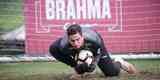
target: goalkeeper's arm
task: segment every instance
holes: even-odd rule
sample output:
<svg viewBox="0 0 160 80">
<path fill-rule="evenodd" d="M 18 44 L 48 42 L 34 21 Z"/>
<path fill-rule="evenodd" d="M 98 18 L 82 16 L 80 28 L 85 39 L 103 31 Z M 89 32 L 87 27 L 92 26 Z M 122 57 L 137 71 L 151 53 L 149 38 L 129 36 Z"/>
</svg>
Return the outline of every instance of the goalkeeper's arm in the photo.
<svg viewBox="0 0 160 80">
<path fill-rule="evenodd" d="M 95 70 L 96 66 L 96 65 L 98 62 L 101 56 L 101 54 L 97 53 L 97 54 L 94 58 L 93 56 L 93 61 L 92 62 L 88 67 L 88 72 L 93 72 Z"/>
</svg>

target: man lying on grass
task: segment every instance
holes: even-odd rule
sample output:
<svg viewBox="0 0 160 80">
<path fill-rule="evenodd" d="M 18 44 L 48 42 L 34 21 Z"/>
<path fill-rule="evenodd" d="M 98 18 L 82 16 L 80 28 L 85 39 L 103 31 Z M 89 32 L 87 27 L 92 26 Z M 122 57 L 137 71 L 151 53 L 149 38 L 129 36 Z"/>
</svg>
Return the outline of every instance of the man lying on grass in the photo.
<svg viewBox="0 0 160 80">
<path fill-rule="evenodd" d="M 54 42 L 50 47 L 50 52 L 52 56 L 61 62 L 66 64 L 70 66 L 74 69 L 76 73 L 70 77 L 72 78 L 70 79 L 74 79 L 82 77 L 80 76 L 86 73 L 90 73 L 94 71 L 96 67 L 96 63 L 100 69 L 104 74 L 106 76 L 118 76 L 120 72 L 121 68 L 122 69 L 130 74 L 134 74 L 138 72 L 137 71 L 135 67 L 131 64 L 121 59 L 118 59 L 112 60 L 105 47 L 103 40 L 100 35 L 100 34 L 95 31 L 91 29 L 82 28 L 81 26 L 77 24 L 73 24 L 68 27 L 65 35 Z"/>
</svg>

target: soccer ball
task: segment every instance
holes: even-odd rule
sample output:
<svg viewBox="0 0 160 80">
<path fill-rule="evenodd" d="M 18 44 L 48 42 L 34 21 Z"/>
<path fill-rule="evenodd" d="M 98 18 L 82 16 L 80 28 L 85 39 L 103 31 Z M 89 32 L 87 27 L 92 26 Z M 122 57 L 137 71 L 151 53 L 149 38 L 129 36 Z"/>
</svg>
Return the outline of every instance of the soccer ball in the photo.
<svg viewBox="0 0 160 80">
<path fill-rule="evenodd" d="M 81 50 L 78 55 L 78 61 L 77 59 L 78 64 L 84 63 L 84 62 L 88 64 L 91 64 L 93 60 L 93 53 L 91 51 L 87 50 Z"/>
</svg>

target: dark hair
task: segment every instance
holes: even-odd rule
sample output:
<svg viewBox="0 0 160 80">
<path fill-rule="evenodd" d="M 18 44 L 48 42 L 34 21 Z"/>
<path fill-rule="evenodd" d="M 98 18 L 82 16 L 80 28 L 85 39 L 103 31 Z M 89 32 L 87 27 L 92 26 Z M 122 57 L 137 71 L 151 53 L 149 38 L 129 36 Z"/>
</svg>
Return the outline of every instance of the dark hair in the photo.
<svg viewBox="0 0 160 80">
<path fill-rule="evenodd" d="M 80 33 L 82 36 L 82 31 L 80 25 L 76 24 L 72 24 L 74 25 L 70 25 L 67 29 L 67 33 L 68 35 L 72 35 L 78 33 Z"/>
</svg>

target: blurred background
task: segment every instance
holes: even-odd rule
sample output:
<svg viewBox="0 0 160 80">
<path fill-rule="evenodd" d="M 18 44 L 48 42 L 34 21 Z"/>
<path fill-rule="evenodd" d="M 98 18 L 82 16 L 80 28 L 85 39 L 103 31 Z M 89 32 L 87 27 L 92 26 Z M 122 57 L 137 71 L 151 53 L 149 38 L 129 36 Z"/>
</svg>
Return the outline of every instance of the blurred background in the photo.
<svg viewBox="0 0 160 80">
<path fill-rule="evenodd" d="M 24 23 L 24 11 L 23 11 L 24 9 L 23 0 L 0 0 L 0 55 L 11 55 L 20 54 L 24 54 L 24 39 L 25 35 L 24 30 L 25 32 Z"/>
<path fill-rule="evenodd" d="M 151 54 L 156 54 L 156 58 L 158 57 L 160 50 L 160 27 L 159 29 L 160 23 L 160 0 L 154 0 L 153 1 L 147 0 L 142 0 L 138 1 L 134 0 L 130 1 L 124 0 L 111 0 L 113 1 L 106 0 L 108 6 L 106 9 L 111 11 L 108 15 L 112 16 L 110 19 L 106 17 L 106 19 L 99 19 L 95 20 L 94 18 L 89 21 L 84 19 L 76 19 L 77 23 L 82 24 L 86 24 L 90 23 L 89 26 L 91 26 L 101 34 L 103 38 L 108 50 L 111 54 L 126 55 L 130 54 L 134 55 L 143 54 L 147 54 L 148 57 L 152 56 L 155 57 L 155 56 Z M 38 1 L 30 0 L 0 0 L 0 55 L 12 55 L 19 54 L 31 56 L 49 56 L 48 48 L 51 43 L 64 34 L 64 25 L 67 23 L 71 23 L 76 22 L 72 19 L 68 20 L 47 19 L 46 16 L 53 17 L 54 9 L 52 10 L 54 0 L 36 0 Z M 98 25 L 91 25 L 96 23 Z M 129 55 L 125 57 L 130 57 Z M 144 57 L 144 55 L 141 56 Z M 92 5 L 93 7 L 93 2 Z"/>
<path fill-rule="evenodd" d="M 50 44 L 62 35 L 64 34 L 64 28 L 66 23 L 72 23 L 76 21 L 72 20 L 66 20 L 46 19 L 46 9 L 50 9 L 47 11 L 50 11 L 54 5 L 53 6 L 54 1 L 63 1 L 67 2 L 69 0 L 0 0 L 0 80 L 66 80 L 71 73 L 72 73 L 72 69 L 64 64 L 59 62 L 55 62 L 54 63 L 55 59 L 49 55 L 48 49 Z M 95 1 L 99 2 L 101 1 L 105 1 L 109 3 L 109 8 L 111 11 L 111 18 L 103 19 L 93 19 L 87 20 L 81 19 L 75 20 L 80 24 L 87 26 L 90 22 L 89 26 L 91 26 L 100 33 L 105 41 L 105 44 L 112 57 L 121 57 L 127 60 L 135 65 L 140 71 L 140 75 L 137 76 L 124 74 L 116 79 L 123 80 L 160 80 L 160 35 L 160 0 L 88 0 L 91 1 Z M 97 71 L 97 75 L 90 79 L 85 80 L 107 80 L 103 76 L 100 71 Z M 47 15 L 53 17 L 53 14 Z M 52 9 L 51 11 L 47 13 L 52 13 Z M 97 23 L 98 25 L 93 24 Z M 69 1 L 75 1 L 71 0 Z"/>
</svg>

